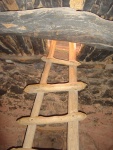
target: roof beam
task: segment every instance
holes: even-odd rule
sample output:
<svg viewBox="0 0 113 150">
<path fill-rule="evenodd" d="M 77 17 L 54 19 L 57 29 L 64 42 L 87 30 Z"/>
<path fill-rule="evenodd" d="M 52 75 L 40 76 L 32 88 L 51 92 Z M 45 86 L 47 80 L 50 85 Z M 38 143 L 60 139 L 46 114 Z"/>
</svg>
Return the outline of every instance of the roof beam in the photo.
<svg viewBox="0 0 113 150">
<path fill-rule="evenodd" d="M 74 9 L 70 8 L 41 8 L 43 9 L 31 10 L 21 11 L 1 12 L 0 15 L 0 34 L 7 34 L 26 35 L 33 36 L 45 39 L 62 40 L 72 42 L 79 42 L 83 44 L 87 44 L 92 46 L 96 46 L 98 48 L 103 48 L 111 50 L 113 50 L 113 22 L 111 21 L 105 20 L 92 13 L 88 12 L 80 11 L 75 11 Z"/>
</svg>

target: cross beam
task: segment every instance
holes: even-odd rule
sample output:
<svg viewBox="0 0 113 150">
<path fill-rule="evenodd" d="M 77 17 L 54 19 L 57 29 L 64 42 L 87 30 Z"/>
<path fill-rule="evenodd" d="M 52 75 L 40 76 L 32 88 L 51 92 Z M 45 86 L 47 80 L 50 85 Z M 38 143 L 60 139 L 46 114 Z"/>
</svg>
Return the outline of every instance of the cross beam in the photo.
<svg viewBox="0 0 113 150">
<path fill-rule="evenodd" d="M 13 34 L 24 35 L 35 36 L 40 38 L 47 39 L 61 40 L 73 42 L 79 42 L 83 44 L 87 44 L 92 46 L 96 46 L 98 48 L 103 48 L 111 50 L 113 50 L 113 22 L 111 21 L 105 20 L 92 13 L 88 12 L 80 11 L 75 11 L 74 9 L 70 8 L 41 8 L 43 9 L 31 10 L 20 11 L 2 12 L 0 14 L 0 34 Z"/>
</svg>

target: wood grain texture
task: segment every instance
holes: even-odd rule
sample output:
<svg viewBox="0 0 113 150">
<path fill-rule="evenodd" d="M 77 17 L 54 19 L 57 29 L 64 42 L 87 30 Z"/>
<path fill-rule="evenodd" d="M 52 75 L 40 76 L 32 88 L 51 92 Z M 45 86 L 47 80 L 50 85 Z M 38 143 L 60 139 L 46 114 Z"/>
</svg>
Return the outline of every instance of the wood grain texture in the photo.
<svg viewBox="0 0 113 150">
<path fill-rule="evenodd" d="M 67 147 L 69 147 L 66 149 L 71 150 L 79 150 L 79 125 L 78 121 L 73 121 L 75 122 L 68 122 L 68 136 L 67 134 L 68 138 L 66 139 L 68 139 L 67 143 L 68 143 Z M 78 91 L 70 90 L 72 91 L 69 91 L 68 109 L 68 114 L 75 112 L 78 112 Z M 77 82 L 77 67 L 69 66 L 69 83 Z M 76 50 L 74 43 L 70 43 L 69 41 L 69 61 L 73 61 L 76 60 L 76 53 L 75 48 Z"/>
<path fill-rule="evenodd" d="M 59 116 L 45 117 L 41 116 L 35 117 L 26 117 L 22 118 L 17 121 L 19 124 L 26 125 L 34 125 L 34 124 L 38 125 L 42 125 L 47 124 L 45 125 L 49 124 L 64 123 L 76 121 L 80 121 L 85 119 L 86 118 L 86 114 L 85 113 L 77 112 L 75 113 L 73 113 L 65 115 Z"/>
<path fill-rule="evenodd" d="M 64 91 L 77 90 L 78 91 L 84 89 L 86 86 L 86 84 L 82 82 L 74 82 L 72 83 L 58 84 L 36 84 L 28 85 L 24 90 L 25 92 L 30 93 L 35 93 L 42 92 L 46 93 L 51 92 L 59 92 Z"/>
<path fill-rule="evenodd" d="M 76 10 L 83 10 L 85 0 L 70 0 L 70 7 L 75 9 Z"/>
<path fill-rule="evenodd" d="M 97 48 L 108 48 L 112 50 L 113 50 L 113 40 L 112 42 L 113 37 L 113 33 L 112 29 L 113 25 L 113 22 L 106 20 L 103 19 L 99 17 L 98 16 L 88 12 L 82 12 L 76 11 L 70 8 L 43 8 L 41 9 L 35 10 L 21 11 L 23 12 L 18 11 L 14 12 L 9 12 L 1 13 L 0 16 L 0 33 L 3 34 L 7 34 L 7 33 L 11 34 L 26 35 L 29 33 L 30 36 L 36 36 L 40 38 L 51 39 L 61 40 L 74 42 L 78 42 L 89 45 L 94 46 L 96 45 Z"/>
<path fill-rule="evenodd" d="M 4 5 L 5 7 L 6 5 L 7 10 L 19 10 L 18 6 L 15 0 L 4 0 L 2 1 Z"/>
</svg>

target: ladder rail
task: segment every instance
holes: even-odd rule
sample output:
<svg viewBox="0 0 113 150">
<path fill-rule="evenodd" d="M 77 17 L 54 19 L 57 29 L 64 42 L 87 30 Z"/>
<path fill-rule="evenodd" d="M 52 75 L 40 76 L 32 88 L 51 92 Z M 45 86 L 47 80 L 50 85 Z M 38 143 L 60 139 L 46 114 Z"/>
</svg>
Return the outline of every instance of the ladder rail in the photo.
<svg viewBox="0 0 113 150">
<path fill-rule="evenodd" d="M 68 142 L 67 140 L 68 146 L 68 150 L 79 150 L 79 136 L 78 125 L 78 121 L 73 121 L 75 122 L 69 122 L 68 125 Z M 72 90 L 70 91 L 69 92 L 68 107 L 68 112 L 69 114 L 74 112 L 78 112 L 78 91 Z M 77 67 L 69 66 L 69 83 L 77 82 Z M 75 47 L 74 43 L 70 43 L 69 41 L 69 61 L 75 61 Z"/>
<path fill-rule="evenodd" d="M 24 141 L 23 146 L 23 148 L 32 148 L 33 141 L 36 129 L 36 125 L 28 125 Z M 44 92 L 38 92 L 37 96 L 36 97 L 32 111 L 31 116 L 34 117 L 39 115 L 39 113 L 41 106 L 44 95 Z M 46 83 L 47 81 L 47 80 L 51 66 L 51 63 L 50 62 L 46 62 L 44 70 L 42 74 L 42 75 L 40 83 Z M 52 41 L 50 48 L 50 50 L 48 56 L 49 58 L 53 58 L 55 48 L 56 44 L 56 41 Z"/>
</svg>

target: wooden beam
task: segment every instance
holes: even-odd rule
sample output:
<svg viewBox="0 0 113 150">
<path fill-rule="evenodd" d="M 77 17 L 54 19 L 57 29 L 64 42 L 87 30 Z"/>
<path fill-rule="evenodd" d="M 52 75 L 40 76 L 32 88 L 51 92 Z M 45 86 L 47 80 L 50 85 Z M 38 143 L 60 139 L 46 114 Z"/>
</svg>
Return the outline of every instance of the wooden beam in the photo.
<svg viewBox="0 0 113 150">
<path fill-rule="evenodd" d="M 10 49 L 10 51 L 11 51 L 15 54 L 17 54 L 15 55 L 19 54 L 19 51 L 14 48 L 16 48 L 12 43 L 11 37 L 7 36 L 0 36 L 0 39 L 1 43 L 0 41 L 1 45 L 4 45 L 8 48 L 6 49 Z"/>
<path fill-rule="evenodd" d="M 73 122 L 68 122 L 68 140 L 67 138 L 68 148 L 66 149 L 71 150 L 79 150 L 79 131 L 78 126 L 79 128 L 78 122 L 77 120 Z M 78 91 L 70 90 L 72 91 L 69 91 L 68 109 L 68 114 L 75 112 L 78 112 Z M 77 82 L 77 67 L 69 66 L 69 83 Z M 76 60 L 76 52 L 74 43 L 69 43 L 69 61 L 73 61 Z"/>
<path fill-rule="evenodd" d="M 86 84 L 82 82 L 75 82 L 73 83 L 56 84 L 38 84 L 28 85 L 24 90 L 25 92 L 30 93 L 35 93 L 42 92 L 46 93 L 51 92 L 59 92 L 64 91 L 77 90 L 78 91 L 84 89 L 86 86 Z"/>
<path fill-rule="evenodd" d="M 35 124 L 39 125 L 48 124 L 63 123 L 71 122 L 73 121 L 77 121 L 84 120 L 86 118 L 86 114 L 85 113 L 77 112 L 75 113 L 73 113 L 61 116 L 44 117 L 43 116 L 33 117 L 26 117 L 22 118 L 17 121 L 19 124 L 26 125 L 31 125 Z"/>
<path fill-rule="evenodd" d="M 113 50 L 113 40 L 112 42 L 113 36 L 113 29 L 112 31 L 113 26 L 113 22 L 111 21 L 105 20 L 92 13 L 88 12 L 80 11 L 75 11 L 74 9 L 70 8 L 41 8 L 43 9 L 31 10 L 22 11 L 2 12 L 0 14 L 0 34 L 12 34 L 25 35 L 29 34 L 29 36 L 36 36 L 40 38 L 61 40 L 73 42 L 78 42 L 89 45 L 94 46 L 96 45 L 97 48 L 109 48 L 109 50 Z"/>
<path fill-rule="evenodd" d="M 76 10 L 83 10 L 84 5 L 85 1 L 86 0 L 70 0 L 70 7 L 75 9 Z"/>
</svg>

